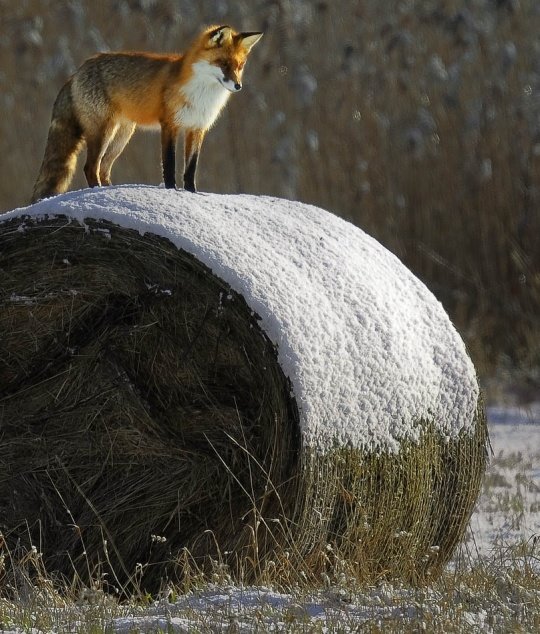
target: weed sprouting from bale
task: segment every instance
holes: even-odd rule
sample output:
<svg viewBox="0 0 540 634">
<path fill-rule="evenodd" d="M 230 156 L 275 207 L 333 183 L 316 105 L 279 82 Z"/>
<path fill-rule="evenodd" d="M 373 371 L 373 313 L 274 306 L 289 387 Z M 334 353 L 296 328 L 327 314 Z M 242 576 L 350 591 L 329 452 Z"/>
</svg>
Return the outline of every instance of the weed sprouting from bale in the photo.
<svg viewBox="0 0 540 634">
<path fill-rule="evenodd" d="M 448 440 L 427 420 L 419 443 L 403 443 L 400 453 L 375 455 L 343 446 L 323 454 L 302 445 L 297 408 L 273 347 L 246 302 L 201 263 L 166 240 L 94 220 L 82 225 L 60 217 L 33 221 L 14 220 L 0 225 L 0 386 L 0 528 L 10 552 L 30 551 L 37 543 L 47 569 L 88 584 L 98 578 L 126 595 L 142 588 L 155 592 L 165 583 L 185 582 L 188 576 L 217 570 L 243 581 L 293 582 L 297 574 L 324 574 L 337 556 L 349 560 L 362 581 L 388 576 L 417 581 L 436 574 L 451 555 L 469 520 L 485 466 L 486 425 L 481 406 L 472 433 Z"/>
</svg>

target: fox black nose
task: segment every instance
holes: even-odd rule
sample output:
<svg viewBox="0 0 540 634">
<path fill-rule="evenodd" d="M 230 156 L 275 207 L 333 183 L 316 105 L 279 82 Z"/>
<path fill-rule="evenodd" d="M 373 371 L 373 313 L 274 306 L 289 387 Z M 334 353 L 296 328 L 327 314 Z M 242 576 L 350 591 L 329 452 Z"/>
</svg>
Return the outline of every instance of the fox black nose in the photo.
<svg viewBox="0 0 540 634">
<path fill-rule="evenodd" d="M 237 82 L 237 83 L 234 84 L 234 87 L 236 91 L 240 91 L 242 88 L 242 84 Z"/>
</svg>

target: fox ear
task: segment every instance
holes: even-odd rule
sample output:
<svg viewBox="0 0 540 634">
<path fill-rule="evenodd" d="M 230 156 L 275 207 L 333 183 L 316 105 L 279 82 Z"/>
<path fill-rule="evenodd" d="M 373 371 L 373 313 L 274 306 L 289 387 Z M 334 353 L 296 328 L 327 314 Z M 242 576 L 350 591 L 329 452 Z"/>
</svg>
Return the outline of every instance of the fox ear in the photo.
<svg viewBox="0 0 540 634">
<path fill-rule="evenodd" d="M 263 35 L 263 32 L 247 32 L 238 34 L 239 43 L 248 53 L 254 45 L 258 42 Z"/>
<path fill-rule="evenodd" d="M 208 34 L 209 40 L 211 44 L 217 47 L 221 46 L 232 41 L 233 32 L 230 26 L 221 26 L 214 29 Z"/>
</svg>

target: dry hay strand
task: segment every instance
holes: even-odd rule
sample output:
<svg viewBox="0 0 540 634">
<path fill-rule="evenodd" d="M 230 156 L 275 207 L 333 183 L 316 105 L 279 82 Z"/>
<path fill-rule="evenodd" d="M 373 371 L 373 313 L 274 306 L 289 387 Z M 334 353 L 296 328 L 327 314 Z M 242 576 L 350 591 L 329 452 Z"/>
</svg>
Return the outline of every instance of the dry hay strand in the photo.
<svg viewBox="0 0 540 634">
<path fill-rule="evenodd" d="M 45 567 L 67 579 L 102 580 L 128 594 L 142 588 L 154 592 L 166 583 L 181 581 L 190 565 L 207 572 L 218 562 L 235 579 L 252 582 L 267 578 L 276 583 L 297 579 L 300 571 L 315 576 L 334 567 L 337 557 L 350 559 L 359 578 L 369 583 L 383 575 L 417 581 L 434 576 L 449 559 L 469 520 L 485 466 L 487 433 L 483 408 L 479 407 L 474 432 L 448 441 L 427 421 L 420 443 L 405 443 L 397 455 L 376 455 L 342 446 L 324 454 L 302 446 L 297 408 L 273 347 L 246 302 L 200 262 L 162 238 L 91 220 L 84 226 L 60 217 L 38 220 L 13 220 L 0 225 L 0 528 L 10 552 L 26 552 L 34 545 L 42 552 Z"/>
</svg>

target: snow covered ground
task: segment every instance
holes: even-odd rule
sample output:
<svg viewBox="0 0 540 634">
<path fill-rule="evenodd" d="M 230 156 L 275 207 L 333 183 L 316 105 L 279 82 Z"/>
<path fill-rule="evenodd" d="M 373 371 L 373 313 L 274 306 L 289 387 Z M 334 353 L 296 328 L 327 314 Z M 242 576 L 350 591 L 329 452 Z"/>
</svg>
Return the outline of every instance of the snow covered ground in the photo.
<svg viewBox="0 0 540 634">
<path fill-rule="evenodd" d="M 488 407 L 488 418 L 490 425 L 490 436 L 493 453 L 490 467 L 485 482 L 482 496 L 470 524 L 471 531 L 477 556 L 489 557 L 494 549 L 502 550 L 521 541 L 526 543 L 536 537 L 540 542 L 540 401 L 523 406 L 504 407 L 496 406 Z M 540 573 L 540 559 L 536 559 L 536 570 Z"/>
</svg>

